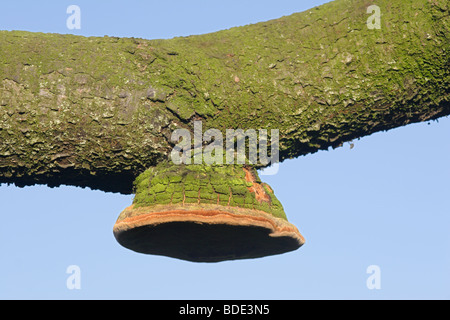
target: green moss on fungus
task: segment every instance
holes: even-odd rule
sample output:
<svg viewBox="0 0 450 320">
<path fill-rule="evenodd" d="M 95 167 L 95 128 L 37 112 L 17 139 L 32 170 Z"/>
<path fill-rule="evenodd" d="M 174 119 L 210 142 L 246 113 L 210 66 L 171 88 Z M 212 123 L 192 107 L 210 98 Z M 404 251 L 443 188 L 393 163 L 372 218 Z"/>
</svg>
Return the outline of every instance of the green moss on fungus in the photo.
<svg viewBox="0 0 450 320">
<path fill-rule="evenodd" d="M 259 178 L 255 169 L 251 169 L 256 182 L 247 181 L 243 165 L 176 165 L 165 161 L 157 166 L 147 170 L 137 177 L 135 183 L 136 195 L 133 202 L 135 207 L 142 207 L 163 204 L 180 204 L 185 203 L 214 204 L 260 210 L 271 214 L 277 217 L 287 220 L 282 205 L 272 192 L 262 183 L 264 190 L 270 201 L 257 199 L 255 192 L 251 192 L 253 184 L 259 184 Z"/>
</svg>

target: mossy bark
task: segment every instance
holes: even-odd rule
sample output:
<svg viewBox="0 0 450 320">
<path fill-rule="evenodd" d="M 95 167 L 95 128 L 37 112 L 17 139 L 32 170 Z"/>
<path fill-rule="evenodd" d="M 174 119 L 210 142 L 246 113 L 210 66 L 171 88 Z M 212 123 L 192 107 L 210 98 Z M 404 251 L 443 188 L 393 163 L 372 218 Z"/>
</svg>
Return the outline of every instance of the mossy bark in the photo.
<svg viewBox="0 0 450 320">
<path fill-rule="evenodd" d="M 203 120 L 203 129 L 218 128 L 225 134 L 225 129 L 280 129 L 280 160 L 290 158 L 337 146 L 346 141 L 413 122 L 423 121 L 450 114 L 450 43 L 449 9 L 447 0 L 396 0 L 362 1 L 338 0 L 319 7 L 279 19 L 204 35 L 162 40 L 87 37 L 23 32 L 0 32 L 0 182 L 14 183 L 20 186 L 41 183 L 53 186 L 64 184 L 82 186 L 123 193 L 132 193 L 133 180 L 146 169 L 166 160 L 173 146 L 170 137 L 173 130 L 180 127 L 192 129 L 193 120 Z M 381 9 L 381 29 L 367 29 L 367 7 L 374 3 Z"/>
</svg>

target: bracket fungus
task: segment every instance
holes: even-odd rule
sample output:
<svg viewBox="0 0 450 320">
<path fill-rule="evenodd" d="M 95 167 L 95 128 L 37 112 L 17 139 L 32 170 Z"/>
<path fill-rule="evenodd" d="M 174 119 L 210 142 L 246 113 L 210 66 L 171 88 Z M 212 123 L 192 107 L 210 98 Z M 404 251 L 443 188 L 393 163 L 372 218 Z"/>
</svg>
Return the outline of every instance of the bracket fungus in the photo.
<svg viewBox="0 0 450 320">
<path fill-rule="evenodd" d="M 243 165 L 176 165 L 165 162 L 142 173 L 135 181 L 135 197 L 131 206 L 122 211 L 113 228 L 114 236 L 122 246 L 140 253 L 166 256 L 196 262 L 217 262 L 227 260 L 254 258 L 283 253 L 297 249 L 304 244 L 304 239 L 295 226 L 288 222 L 282 206 L 268 185 L 260 181 L 256 169 Z"/>
</svg>

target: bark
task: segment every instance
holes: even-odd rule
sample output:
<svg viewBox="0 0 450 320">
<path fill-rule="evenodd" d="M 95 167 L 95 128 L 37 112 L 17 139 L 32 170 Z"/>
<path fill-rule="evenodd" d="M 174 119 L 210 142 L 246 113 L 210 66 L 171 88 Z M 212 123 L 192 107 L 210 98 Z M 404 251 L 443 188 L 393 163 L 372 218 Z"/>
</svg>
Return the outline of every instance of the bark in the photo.
<svg viewBox="0 0 450 320">
<path fill-rule="evenodd" d="M 346 141 L 381 131 L 450 114 L 450 68 L 449 9 L 447 0 L 404 0 L 354 1 L 339 0 L 304 12 L 270 21 L 203 35 L 162 40 L 149 40 L 130 38 L 90 37 L 22 32 L 0 32 L 0 183 L 13 183 L 19 186 L 38 184 L 53 186 L 64 184 L 125 193 L 132 192 L 133 181 L 138 174 L 166 159 L 173 146 L 170 137 L 173 130 L 180 127 L 192 129 L 194 120 L 203 120 L 203 131 L 209 128 L 226 129 L 280 129 L 280 159 L 292 158 L 340 145 Z M 369 16 L 366 8 L 374 3 L 381 9 L 381 29 L 369 29 L 366 24 Z"/>
</svg>

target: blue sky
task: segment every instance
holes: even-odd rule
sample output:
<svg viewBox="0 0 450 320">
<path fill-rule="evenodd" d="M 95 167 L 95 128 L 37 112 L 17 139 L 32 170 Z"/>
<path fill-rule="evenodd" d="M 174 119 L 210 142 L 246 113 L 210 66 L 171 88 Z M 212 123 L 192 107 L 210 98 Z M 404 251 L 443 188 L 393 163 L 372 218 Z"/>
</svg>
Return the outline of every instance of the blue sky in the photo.
<svg viewBox="0 0 450 320">
<path fill-rule="evenodd" d="M 52 189 L 45 186 L 20 188 L 0 185 L 0 252 L 2 259 L 0 266 L 0 299 L 450 299 L 450 216 L 448 206 L 450 190 L 450 121 L 448 117 L 433 122 L 416 124 L 368 136 L 354 142 L 354 149 L 347 142 L 343 147 L 286 161 L 281 164 L 278 174 L 264 177 L 283 204 L 289 220 L 297 226 L 306 239 L 306 244 L 297 251 L 259 259 L 223 262 L 214 264 L 194 263 L 163 257 L 138 254 L 121 247 L 113 237 L 112 228 L 119 213 L 132 202 L 133 196 L 108 193 L 66 186 Z M 13 1 L 0 3 L 0 29 L 79 34 L 87 36 L 120 36 L 153 39 L 204 33 L 271 19 L 308 9 L 325 1 L 180 1 Z M 67 6 L 75 4 L 81 8 L 81 30 L 67 30 Z M 81 289 L 71 290 L 67 286 L 67 268 L 72 265 L 79 265 Z M 380 267 L 381 288 L 370 290 L 366 284 L 369 275 L 366 271 L 372 264 Z"/>
</svg>

